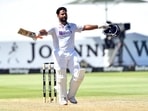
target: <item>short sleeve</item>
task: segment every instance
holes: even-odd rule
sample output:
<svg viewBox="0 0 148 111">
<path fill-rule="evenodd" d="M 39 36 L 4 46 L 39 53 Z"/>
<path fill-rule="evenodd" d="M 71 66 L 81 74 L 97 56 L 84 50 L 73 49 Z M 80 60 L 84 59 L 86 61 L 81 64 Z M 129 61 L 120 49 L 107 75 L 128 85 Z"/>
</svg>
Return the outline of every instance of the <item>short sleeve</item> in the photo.
<svg viewBox="0 0 148 111">
<path fill-rule="evenodd" d="M 52 28 L 48 30 L 48 34 L 51 35 L 53 34 L 54 30 L 54 28 Z"/>
<path fill-rule="evenodd" d="M 76 23 L 76 32 L 81 32 L 83 29 L 84 25 L 77 25 Z"/>
</svg>

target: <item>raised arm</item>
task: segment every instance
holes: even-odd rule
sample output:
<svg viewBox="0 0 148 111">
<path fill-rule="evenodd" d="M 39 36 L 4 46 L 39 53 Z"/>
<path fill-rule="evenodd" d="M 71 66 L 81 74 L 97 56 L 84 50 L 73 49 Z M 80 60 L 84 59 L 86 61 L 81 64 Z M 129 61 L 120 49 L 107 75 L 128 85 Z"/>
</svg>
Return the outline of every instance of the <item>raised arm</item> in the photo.
<svg viewBox="0 0 148 111">
<path fill-rule="evenodd" d="M 48 34 L 48 33 L 45 29 L 41 29 L 43 30 L 40 30 L 38 35 L 41 36 L 47 36 Z"/>
<path fill-rule="evenodd" d="M 103 26 L 95 25 L 84 25 L 83 30 L 83 31 L 88 30 L 100 29 L 104 29 L 108 27 L 109 26 L 101 25 Z"/>
<path fill-rule="evenodd" d="M 42 29 L 42 31 L 41 29 L 35 38 L 35 39 L 39 39 L 37 38 L 41 39 L 44 38 L 41 36 L 47 36 L 48 34 L 48 32 L 44 29 Z"/>
</svg>

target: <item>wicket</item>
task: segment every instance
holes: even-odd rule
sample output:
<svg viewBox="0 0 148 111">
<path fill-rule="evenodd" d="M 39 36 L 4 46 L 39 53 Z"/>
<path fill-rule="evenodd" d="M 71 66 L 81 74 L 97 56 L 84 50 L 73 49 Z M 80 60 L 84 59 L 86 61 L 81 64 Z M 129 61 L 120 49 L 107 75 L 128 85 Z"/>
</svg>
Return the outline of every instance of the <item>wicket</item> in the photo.
<svg viewBox="0 0 148 111">
<path fill-rule="evenodd" d="M 56 103 L 57 99 L 57 95 L 56 84 L 56 72 L 54 68 L 54 63 L 52 62 L 48 63 L 44 63 L 43 66 L 43 102 L 46 103 L 47 101 L 46 97 L 47 99 L 46 91 L 47 93 L 46 88 L 46 72 L 48 76 L 47 75 L 48 79 L 48 92 L 49 96 L 48 94 L 49 98 L 49 102 L 52 103 L 50 102 L 55 101 Z M 55 94 L 52 94 L 53 93 Z"/>
</svg>

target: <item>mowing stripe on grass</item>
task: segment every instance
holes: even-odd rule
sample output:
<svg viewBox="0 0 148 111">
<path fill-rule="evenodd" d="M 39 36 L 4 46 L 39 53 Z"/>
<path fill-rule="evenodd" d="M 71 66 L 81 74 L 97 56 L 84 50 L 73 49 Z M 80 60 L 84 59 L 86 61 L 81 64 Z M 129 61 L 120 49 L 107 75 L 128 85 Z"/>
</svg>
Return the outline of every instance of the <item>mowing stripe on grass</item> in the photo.
<svg viewBox="0 0 148 111">
<path fill-rule="evenodd" d="M 85 76 L 85 78 L 81 85 L 79 90 L 78 91 L 77 96 L 82 97 L 89 97 L 93 96 L 100 97 L 109 97 L 116 96 L 120 97 L 124 96 L 141 97 L 148 97 L 148 72 L 106 72 L 104 73 L 100 72 L 98 73 L 87 73 Z M 34 75 L 28 74 L 30 75 L 0 75 L 0 97 L 1 99 L 14 98 L 42 98 L 42 75 L 40 74 L 32 74 Z M 70 80 L 71 75 L 68 74 L 68 80 Z"/>
</svg>

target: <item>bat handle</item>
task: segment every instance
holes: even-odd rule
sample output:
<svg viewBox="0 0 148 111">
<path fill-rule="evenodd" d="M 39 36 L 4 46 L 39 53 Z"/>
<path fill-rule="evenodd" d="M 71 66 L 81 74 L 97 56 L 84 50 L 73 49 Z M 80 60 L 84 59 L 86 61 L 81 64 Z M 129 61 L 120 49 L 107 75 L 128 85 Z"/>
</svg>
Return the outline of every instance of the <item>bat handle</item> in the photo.
<svg viewBox="0 0 148 111">
<path fill-rule="evenodd" d="M 35 42 L 37 39 L 36 36 L 32 38 Z"/>
</svg>

